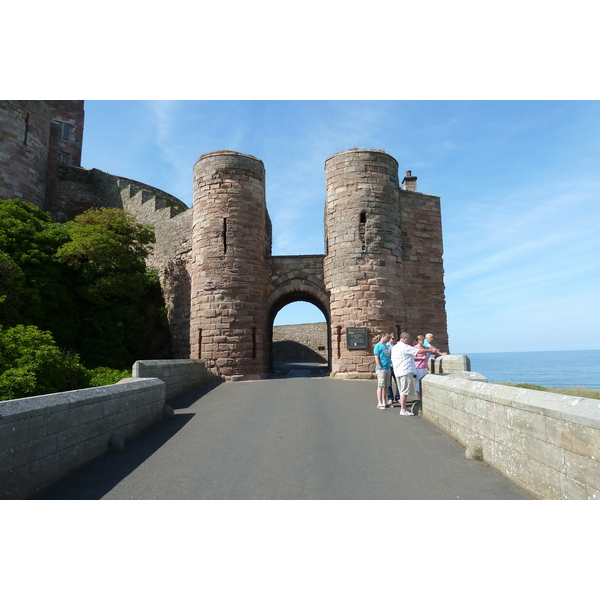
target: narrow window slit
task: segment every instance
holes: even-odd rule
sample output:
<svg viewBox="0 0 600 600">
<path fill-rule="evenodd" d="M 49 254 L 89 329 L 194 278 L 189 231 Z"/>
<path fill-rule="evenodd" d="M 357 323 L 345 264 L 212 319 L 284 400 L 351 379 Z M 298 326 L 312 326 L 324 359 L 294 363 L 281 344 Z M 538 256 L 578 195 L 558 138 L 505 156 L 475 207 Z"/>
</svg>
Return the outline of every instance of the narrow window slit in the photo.
<svg viewBox="0 0 600 600">
<path fill-rule="evenodd" d="M 24 138 L 23 142 L 25 146 L 27 146 L 27 142 L 29 126 L 29 120 L 30 116 L 29 111 L 26 115 L 25 120 L 25 127 Z"/>
<path fill-rule="evenodd" d="M 359 226 L 359 236 L 361 244 L 361 251 L 364 252 L 367 250 L 366 243 L 366 222 L 367 218 L 366 211 L 364 210 L 360 213 Z"/>
</svg>

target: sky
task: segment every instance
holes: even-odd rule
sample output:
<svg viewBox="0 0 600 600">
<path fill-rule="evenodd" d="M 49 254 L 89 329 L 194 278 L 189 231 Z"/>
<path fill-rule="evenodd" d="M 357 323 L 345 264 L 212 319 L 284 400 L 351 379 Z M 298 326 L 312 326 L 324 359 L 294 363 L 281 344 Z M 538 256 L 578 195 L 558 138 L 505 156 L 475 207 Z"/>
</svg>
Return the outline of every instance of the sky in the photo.
<svg viewBox="0 0 600 600">
<path fill-rule="evenodd" d="M 384 149 L 399 162 L 400 180 L 407 169 L 418 177 L 418 191 L 441 196 L 448 333 L 451 353 L 600 349 L 600 324 L 596 308 L 599 289 L 600 106 L 593 61 L 598 52 L 595 18 L 586 18 L 590 4 L 574 0 L 567 9 L 534 0 L 508 0 L 500 5 L 467 1 L 396 3 L 372 9 L 335 0 L 303 3 L 302 10 L 263 2 L 210 4 L 172 0 L 167 9 L 140 11 L 136 2 L 107 0 L 102 10 L 83 15 L 72 0 L 65 0 L 62 11 L 69 15 L 69 52 L 55 53 L 65 44 L 55 37 L 66 21 L 47 4 L 5 6 L 4 17 L 16 26 L 5 31 L 5 46 L 19 46 L 19 60 L 4 61 L 0 98 L 84 98 L 86 114 L 82 166 L 142 181 L 191 203 L 193 165 L 202 154 L 224 148 L 257 156 L 265 164 L 267 206 L 273 225 L 273 254 L 323 253 L 324 162 L 330 155 L 353 148 Z M 324 319 L 313 305 L 295 303 L 281 310 L 275 324 Z M 111 41 L 116 13 L 122 35 Z M 19 23 L 27 23 L 28 44 L 24 44 Z"/>
<path fill-rule="evenodd" d="M 163 190 L 191 205 L 193 165 L 202 154 L 221 149 L 233 150 L 259 157 L 265 165 L 267 206 L 273 225 L 273 255 L 324 253 L 323 215 L 325 194 L 324 161 L 334 154 L 354 147 L 385 150 L 399 162 L 400 181 L 407 169 L 418 177 L 418 191 L 441 197 L 447 317 L 451 352 L 459 354 L 529 350 L 592 349 L 599 348 L 600 322 L 597 316 L 600 276 L 600 101 L 458 100 L 356 101 L 346 100 L 260 101 L 101 101 L 85 101 L 85 127 L 82 166 L 138 180 Z M 274 324 L 323 321 L 323 314 L 309 303 L 295 303 L 281 310 Z"/>
<path fill-rule="evenodd" d="M 267 205 L 274 227 L 274 254 L 306 254 L 323 252 L 324 162 L 330 155 L 355 147 L 383 149 L 398 160 L 400 175 L 410 169 L 418 178 L 418 191 L 441 196 L 447 316 L 452 353 L 600 349 L 597 309 L 599 290 L 600 110 L 597 77 L 598 37 L 594 3 L 573 0 L 568 4 L 523 0 L 498 3 L 467 0 L 364 4 L 325 0 L 296 3 L 251 2 L 196 3 L 174 0 L 164 5 L 108 0 L 99 7 L 66 0 L 59 5 L 36 1 L 4 4 L 2 11 L 4 55 L 0 91 L 2 99 L 86 99 L 83 166 L 142 181 L 190 202 L 193 165 L 201 154 L 225 148 L 254 155 L 265 163 Z M 427 505 L 427 519 L 392 520 L 373 504 L 292 502 L 245 505 L 241 512 L 223 504 L 177 506 L 169 517 L 175 526 L 162 530 L 187 532 L 197 522 L 205 542 L 198 552 L 181 553 L 177 577 L 149 578 L 145 595 L 190 593 L 184 572 L 197 573 L 198 559 L 204 563 L 203 584 L 231 590 L 230 562 L 219 560 L 251 525 L 252 550 L 236 563 L 241 594 L 272 579 L 277 587 L 262 594 L 274 598 L 300 567 L 311 574 L 293 597 L 319 590 L 339 596 L 340 582 L 348 581 L 348 593 L 389 593 L 389 577 L 347 577 L 348 564 L 359 574 L 373 559 L 373 546 L 392 556 L 399 540 L 418 557 L 401 586 L 443 593 L 462 571 L 466 555 L 484 577 L 495 578 L 497 566 L 515 547 L 515 531 L 527 531 L 526 564 L 541 574 L 531 585 L 551 580 L 550 598 L 574 592 L 572 571 L 579 567 L 584 552 L 558 582 L 556 570 L 544 573 L 554 563 L 556 541 L 574 545 L 573 531 L 587 531 L 594 518 L 581 503 L 574 521 L 572 505 L 476 504 L 451 503 Z M 119 504 L 94 505 L 92 516 L 65 507 L 57 520 L 55 505 L 28 505 L 10 544 L 36 558 L 35 549 L 22 534 L 24 522 L 36 533 L 57 522 L 61 529 L 46 535 L 56 556 L 69 555 L 78 585 L 96 576 L 92 550 L 99 548 L 98 559 L 121 555 L 114 539 L 116 529 L 128 539 L 116 582 L 109 576 L 97 595 L 128 587 L 139 596 L 140 576 L 156 563 L 157 529 L 148 526 L 157 507 L 135 503 L 130 513 Z M 43 544 L 38 548 L 41 594 L 60 572 Z M 465 598 L 480 597 L 480 578 L 458 577 Z M 523 583 L 509 577 L 494 598 Z M 13 574 L 29 568 L 31 561 L 10 563 Z M 161 545 L 189 547 L 189 535 Z M 72 552 L 74 545 L 87 549 L 79 562 Z M 578 577 L 579 588 L 590 579 Z"/>
</svg>

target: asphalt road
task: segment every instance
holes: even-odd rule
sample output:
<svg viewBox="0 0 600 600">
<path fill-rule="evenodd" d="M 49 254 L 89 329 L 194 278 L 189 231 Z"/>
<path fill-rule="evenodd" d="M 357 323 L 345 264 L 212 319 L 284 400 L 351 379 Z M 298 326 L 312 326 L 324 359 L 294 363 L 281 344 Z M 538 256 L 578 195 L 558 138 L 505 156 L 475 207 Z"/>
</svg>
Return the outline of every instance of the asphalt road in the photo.
<svg viewBox="0 0 600 600">
<path fill-rule="evenodd" d="M 176 416 L 152 426 L 141 435 L 127 443 L 124 450 L 107 454 L 84 466 L 35 499 L 357 499 L 378 500 L 529 499 L 528 495 L 486 464 L 465 459 L 463 447 L 422 417 L 401 417 L 398 409 L 376 410 L 375 381 L 343 381 L 317 377 L 315 371 L 296 369 L 287 377 L 250 382 L 228 383 L 198 389 L 171 402 Z"/>
</svg>

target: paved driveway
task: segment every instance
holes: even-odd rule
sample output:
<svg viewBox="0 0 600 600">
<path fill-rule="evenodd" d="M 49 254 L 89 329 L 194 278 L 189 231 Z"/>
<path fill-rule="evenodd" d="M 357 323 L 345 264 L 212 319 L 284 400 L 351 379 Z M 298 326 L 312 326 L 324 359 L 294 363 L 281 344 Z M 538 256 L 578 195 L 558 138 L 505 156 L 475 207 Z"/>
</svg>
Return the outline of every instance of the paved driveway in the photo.
<svg viewBox="0 0 600 600">
<path fill-rule="evenodd" d="M 128 442 L 124 450 L 110 453 L 86 465 L 37 498 L 42 499 L 395 499 L 528 499 L 528 495 L 484 463 L 466 460 L 462 446 L 421 417 L 400 417 L 398 409 L 376 410 L 375 381 L 344 381 L 315 377 L 315 371 L 297 369 L 286 378 L 224 384 L 201 388 L 174 400 L 175 416 L 154 425 L 137 438 Z"/>
</svg>

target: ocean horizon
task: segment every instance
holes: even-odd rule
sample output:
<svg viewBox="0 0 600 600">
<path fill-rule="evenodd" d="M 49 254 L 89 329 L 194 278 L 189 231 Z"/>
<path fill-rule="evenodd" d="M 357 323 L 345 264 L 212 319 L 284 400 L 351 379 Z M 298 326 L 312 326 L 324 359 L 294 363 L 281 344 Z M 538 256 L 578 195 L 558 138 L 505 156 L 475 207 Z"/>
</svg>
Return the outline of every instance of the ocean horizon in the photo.
<svg viewBox="0 0 600 600">
<path fill-rule="evenodd" d="M 581 351 L 568 351 L 512 352 L 488 353 L 467 353 L 471 363 L 471 371 L 480 373 L 486 377 L 490 383 L 526 383 L 549 387 L 582 387 L 600 390 L 600 350 L 589 350 Z"/>
</svg>

